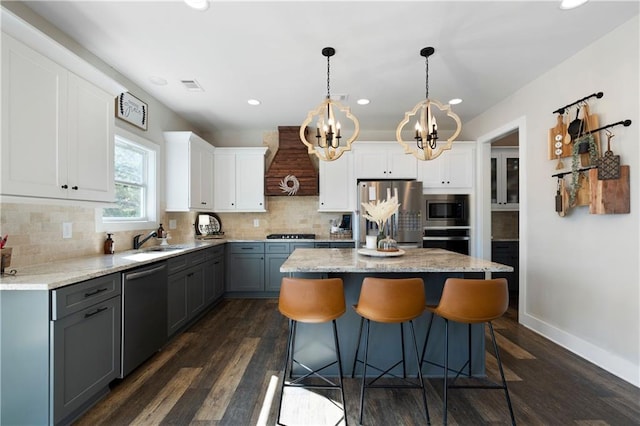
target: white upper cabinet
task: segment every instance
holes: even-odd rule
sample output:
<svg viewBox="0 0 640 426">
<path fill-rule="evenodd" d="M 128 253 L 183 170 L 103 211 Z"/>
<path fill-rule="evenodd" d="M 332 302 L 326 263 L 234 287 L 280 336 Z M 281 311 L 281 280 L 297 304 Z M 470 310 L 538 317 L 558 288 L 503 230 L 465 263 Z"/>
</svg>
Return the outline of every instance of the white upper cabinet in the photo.
<svg viewBox="0 0 640 426">
<path fill-rule="evenodd" d="M 338 159 L 334 161 L 319 161 L 319 206 L 318 211 L 331 212 L 345 212 L 354 210 L 356 185 L 356 181 L 353 177 L 353 152 L 347 151 Z"/>
<path fill-rule="evenodd" d="M 402 146 L 395 142 L 358 142 L 351 146 L 354 154 L 355 172 L 355 179 L 417 179 L 417 160 L 413 155 L 404 153 Z"/>
<path fill-rule="evenodd" d="M 166 143 L 166 185 L 167 191 L 166 195 L 167 211 L 188 211 L 192 210 L 205 211 L 213 211 L 214 147 L 194 133 L 188 131 L 164 132 Z"/>
<path fill-rule="evenodd" d="M 501 147 L 499 148 L 492 148 L 491 153 L 491 201 L 493 210 L 519 210 L 519 151 L 518 147 Z"/>
<path fill-rule="evenodd" d="M 265 212 L 266 208 L 264 193 L 264 179 L 266 147 L 258 147 L 254 148 L 216 148 L 214 155 L 214 212 Z"/>
<path fill-rule="evenodd" d="M 473 188 L 474 165 L 475 153 L 475 142 L 454 142 L 452 148 L 443 152 L 440 156 L 433 160 L 425 161 L 418 161 L 418 180 L 423 182 L 423 193 L 432 192 L 437 193 L 441 190 L 445 190 L 449 193 L 471 193 Z"/>
<path fill-rule="evenodd" d="M 2 39 L 2 140 L 1 148 L 2 176 L 1 195 L 108 202 L 115 201 L 113 170 L 114 134 L 114 97 L 3 32 Z"/>
</svg>

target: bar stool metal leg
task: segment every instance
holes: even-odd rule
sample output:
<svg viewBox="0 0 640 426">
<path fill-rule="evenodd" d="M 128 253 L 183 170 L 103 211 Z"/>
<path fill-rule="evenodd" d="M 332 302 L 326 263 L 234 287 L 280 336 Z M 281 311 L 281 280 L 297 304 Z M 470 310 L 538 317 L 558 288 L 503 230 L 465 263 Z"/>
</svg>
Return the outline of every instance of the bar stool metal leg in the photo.
<svg viewBox="0 0 640 426">
<path fill-rule="evenodd" d="M 491 322 L 488 323 L 497 362 L 499 369 L 503 386 L 511 418 L 512 425 L 516 425 L 516 422 L 512 406 L 505 377 L 499 352 L 494 333 L 493 326 Z"/>
</svg>

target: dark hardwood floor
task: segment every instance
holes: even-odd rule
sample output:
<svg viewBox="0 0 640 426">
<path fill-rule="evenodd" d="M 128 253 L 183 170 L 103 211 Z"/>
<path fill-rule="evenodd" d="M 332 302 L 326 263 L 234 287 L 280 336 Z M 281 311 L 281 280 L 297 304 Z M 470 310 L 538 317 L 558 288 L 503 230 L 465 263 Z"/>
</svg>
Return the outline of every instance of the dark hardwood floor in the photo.
<svg viewBox="0 0 640 426">
<path fill-rule="evenodd" d="M 275 299 L 233 299 L 222 301 L 186 332 L 173 339 L 168 345 L 124 380 L 113 384 L 111 393 L 78 420 L 76 425 L 239 425 L 274 424 L 279 399 L 277 382 L 284 357 L 287 322 L 279 313 Z M 640 390 L 517 324 L 514 310 L 510 309 L 504 317 L 494 323 L 517 421 L 522 425 L 640 425 Z M 495 425 L 510 424 L 503 392 L 498 390 L 450 390 L 449 425 Z M 418 390 L 380 390 L 368 391 L 364 423 L 368 425 L 417 425 L 426 423 Z M 293 389 L 286 394 L 282 422 L 291 425 L 341 425 L 341 411 L 314 392 Z M 441 380 L 428 380 L 428 400 L 432 424 L 442 424 Z M 349 424 L 358 424 L 359 379 L 345 379 L 348 419 Z M 487 352 L 487 369 L 490 376 L 496 376 L 497 367 L 493 355 Z"/>
</svg>

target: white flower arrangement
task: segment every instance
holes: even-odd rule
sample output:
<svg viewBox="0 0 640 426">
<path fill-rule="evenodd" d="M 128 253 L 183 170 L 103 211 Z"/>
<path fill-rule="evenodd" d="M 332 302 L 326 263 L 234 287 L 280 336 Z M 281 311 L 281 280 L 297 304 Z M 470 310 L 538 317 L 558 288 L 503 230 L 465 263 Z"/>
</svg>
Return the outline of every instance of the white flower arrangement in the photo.
<svg viewBox="0 0 640 426">
<path fill-rule="evenodd" d="M 396 195 L 385 200 L 378 201 L 374 201 L 367 203 L 361 203 L 365 211 L 364 218 L 368 220 L 376 223 L 380 234 L 383 233 L 384 226 L 386 222 L 392 215 L 397 213 L 400 205 Z"/>
</svg>

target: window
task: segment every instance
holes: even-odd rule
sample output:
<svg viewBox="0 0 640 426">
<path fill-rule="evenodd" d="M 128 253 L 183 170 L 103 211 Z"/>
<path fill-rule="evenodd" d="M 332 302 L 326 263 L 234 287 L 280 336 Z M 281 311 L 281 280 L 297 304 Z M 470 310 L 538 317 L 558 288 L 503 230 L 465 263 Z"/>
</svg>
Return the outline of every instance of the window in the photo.
<svg viewBox="0 0 640 426">
<path fill-rule="evenodd" d="M 158 210 L 157 203 L 156 177 L 158 147 L 151 142 L 134 135 L 121 129 L 116 128 L 114 159 L 114 172 L 116 205 L 103 208 L 96 210 L 98 231 L 122 231 L 155 228 Z"/>
</svg>

